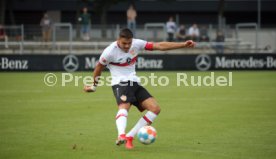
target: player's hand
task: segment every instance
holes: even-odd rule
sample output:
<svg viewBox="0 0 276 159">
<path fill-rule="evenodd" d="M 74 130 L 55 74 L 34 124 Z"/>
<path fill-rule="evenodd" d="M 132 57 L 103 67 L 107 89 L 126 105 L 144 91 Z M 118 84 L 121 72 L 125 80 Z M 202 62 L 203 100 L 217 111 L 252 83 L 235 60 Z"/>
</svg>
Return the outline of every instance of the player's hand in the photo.
<svg viewBox="0 0 276 159">
<path fill-rule="evenodd" d="M 87 92 L 95 92 L 96 90 L 96 86 L 92 85 L 93 86 L 84 86 L 84 91 Z"/>
<path fill-rule="evenodd" d="M 194 48 L 196 44 L 194 41 L 190 40 L 189 40 L 185 42 L 185 46 L 188 48 Z"/>
</svg>

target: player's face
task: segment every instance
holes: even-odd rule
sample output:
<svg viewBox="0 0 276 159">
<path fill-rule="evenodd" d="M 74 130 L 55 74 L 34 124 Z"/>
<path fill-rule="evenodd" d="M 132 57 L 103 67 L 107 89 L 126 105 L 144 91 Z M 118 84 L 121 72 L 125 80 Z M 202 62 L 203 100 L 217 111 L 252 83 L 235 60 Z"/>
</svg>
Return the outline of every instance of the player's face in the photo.
<svg viewBox="0 0 276 159">
<path fill-rule="evenodd" d="M 119 38 L 118 40 L 118 44 L 121 49 L 126 52 L 128 52 L 131 46 L 132 42 L 132 38 L 129 39 L 125 38 Z"/>
</svg>

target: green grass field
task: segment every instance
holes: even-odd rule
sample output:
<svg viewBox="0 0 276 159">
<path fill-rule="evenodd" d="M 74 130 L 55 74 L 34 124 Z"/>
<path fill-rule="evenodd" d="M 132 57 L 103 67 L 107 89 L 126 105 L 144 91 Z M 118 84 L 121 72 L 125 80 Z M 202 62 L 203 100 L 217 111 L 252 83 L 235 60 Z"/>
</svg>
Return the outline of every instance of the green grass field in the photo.
<svg viewBox="0 0 276 159">
<path fill-rule="evenodd" d="M 169 76 L 171 83 L 168 87 L 160 87 L 145 86 L 156 98 L 161 107 L 161 113 L 152 125 L 158 130 L 158 138 L 154 144 L 147 146 L 140 144 L 137 139 L 134 141 L 135 149 L 129 151 L 122 147 L 117 147 L 114 143 L 117 136 L 115 121 L 117 109 L 111 88 L 106 86 L 98 88 L 97 92 L 88 94 L 83 92 L 81 81 L 76 88 L 73 82 L 63 88 L 59 80 L 55 87 L 47 87 L 43 82 L 43 78 L 46 73 L 0 73 L 0 159 L 7 159 L 89 159 L 116 159 L 120 158 L 131 159 L 221 159 L 276 159 L 276 72 L 243 72 L 233 72 L 233 87 L 208 87 L 176 86 L 176 72 L 156 72 L 158 76 L 165 75 Z M 129 114 L 127 130 L 131 128 L 142 115 L 133 107 Z M 190 75 L 208 75 L 210 72 L 185 72 Z M 89 71 L 82 73 L 76 73 L 73 75 L 90 75 Z M 138 75 L 149 75 L 149 72 L 138 72 Z M 227 75 L 227 72 L 214 72 L 219 75 Z M 60 79 L 61 73 L 56 73 Z"/>
</svg>

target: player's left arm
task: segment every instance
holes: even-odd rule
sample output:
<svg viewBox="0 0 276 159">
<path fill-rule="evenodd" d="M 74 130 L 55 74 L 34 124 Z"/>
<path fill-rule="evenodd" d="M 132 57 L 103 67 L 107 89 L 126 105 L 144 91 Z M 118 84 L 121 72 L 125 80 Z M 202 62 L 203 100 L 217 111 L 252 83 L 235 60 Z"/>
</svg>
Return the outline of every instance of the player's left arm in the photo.
<svg viewBox="0 0 276 159">
<path fill-rule="evenodd" d="M 158 50 L 163 51 L 176 49 L 185 48 L 194 48 L 196 44 L 194 41 L 190 40 L 183 42 L 158 42 L 152 43 L 153 47 L 152 45 L 152 50 Z"/>
</svg>

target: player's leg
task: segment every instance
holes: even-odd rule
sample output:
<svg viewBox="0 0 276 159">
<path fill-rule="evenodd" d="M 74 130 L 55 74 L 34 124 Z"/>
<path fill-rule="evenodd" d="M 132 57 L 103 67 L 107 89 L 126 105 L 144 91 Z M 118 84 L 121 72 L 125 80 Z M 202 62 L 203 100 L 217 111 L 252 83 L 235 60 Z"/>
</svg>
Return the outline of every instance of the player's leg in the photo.
<svg viewBox="0 0 276 159">
<path fill-rule="evenodd" d="M 160 107 L 155 99 L 156 98 L 151 97 L 147 99 L 142 102 L 141 103 L 142 108 L 146 109 L 147 110 L 152 112 L 157 115 L 159 114 L 161 110 Z"/>
<path fill-rule="evenodd" d="M 4 35 L 5 43 L 5 48 L 8 48 L 8 36 L 6 35 Z"/>
<path fill-rule="evenodd" d="M 150 125 L 154 120 L 160 112 L 160 108 L 157 103 L 155 99 L 152 97 L 149 98 L 145 100 L 140 103 L 140 107 L 141 107 L 146 110 L 147 110 L 146 114 L 142 117 L 139 120 L 136 124 L 130 131 L 126 136 L 127 136 L 127 140 L 126 147 L 128 149 L 132 149 L 134 147 L 132 143 L 134 137 L 139 130 L 141 128 L 146 125 Z"/>
<path fill-rule="evenodd" d="M 43 29 L 42 34 L 42 42 L 45 42 L 46 37 L 46 33 Z"/>
<path fill-rule="evenodd" d="M 141 127 L 142 127 L 146 125 L 150 125 L 154 120 L 160 112 L 160 108 L 156 101 L 144 87 L 140 86 L 139 87 L 135 93 L 136 98 L 139 103 L 140 104 L 136 105 L 137 107 L 140 111 L 147 110 L 146 114 L 142 117 L 139 120 L 136 124 L 130 131 L 130 132 L 126 134 L 127 138 L 126 148 L 130 149 L 134 147 L 133 146 L 132 141 L 135 135 Z"/>
<path fill-rule="evenodd" d="M 129 89 L 128 85 L 122 85 L 120 82 L 120 84 L 112 86 L 113 92 L 117 102 L 118 106 L 118 111 L 116 115 L 116 124 L 118 132 L 118 138 L 116 141 L 116 145 L 120 145 L 124 143 L 125 143 L 126 137 L 125 128 L 126 130 L 128 112 L 131 106 L 131 102 L 128 100 L 131 98 L 127 93 Z"/>
<path fill-rule="evenodd" d="M 137 133 L 140 128 L 146 125 L 150 125 L 154 120 L 160 112 L 160 108 L 156 101 L 153 97 L 151 97 L 141 102 L 140 105 L 143 109 L 147 110 L 146 114 L 142 117 L 140 119 L 137 123 L 131 130 L 127 135 L 129 137 L 134 137 L 136 133 Z"/>
<path fill-rule="evenodd" d="M 125 143 L 126 139 L 126 135 L 125 131 L 127 123 L 127 119 L 128 113 L 129 110 L 131 105 L 129 104 L 131 103 L 121 103 L 118 107 L 119 109 L 116 116 L 116 124 L 118 133 L 118 137 L 116 141 L 116 145 L 120 145 L 124 143 Z"/>
</svg>

